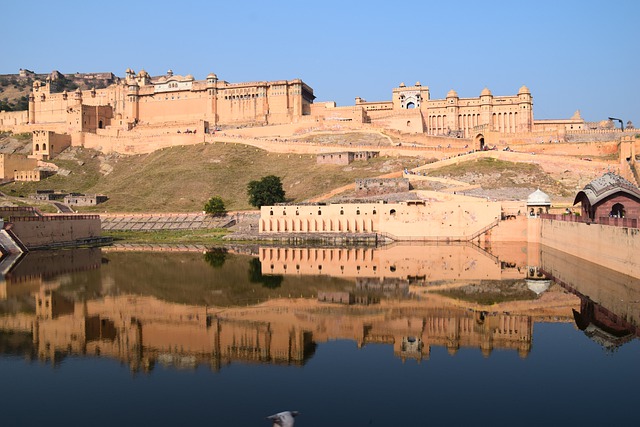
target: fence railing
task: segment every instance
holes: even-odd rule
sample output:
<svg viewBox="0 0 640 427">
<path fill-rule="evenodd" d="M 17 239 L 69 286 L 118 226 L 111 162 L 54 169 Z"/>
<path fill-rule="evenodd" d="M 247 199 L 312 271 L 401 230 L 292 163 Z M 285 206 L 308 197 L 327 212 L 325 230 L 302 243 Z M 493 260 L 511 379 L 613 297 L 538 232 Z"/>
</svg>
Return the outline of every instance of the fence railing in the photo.
<svg viewBox="0 0 640 427">
<path fill-rule="evenodd" d="M 591 220 L 589 217 L 570 214 L 541 214 L 538 216 L 542 219 L 548 219 L 557 221 L 572 222 L 613 226 L 631 228 L 638 228 L 638 218 L 627 218 L 605 217 L 599 217 L 595 220 Z"/>
</svg>

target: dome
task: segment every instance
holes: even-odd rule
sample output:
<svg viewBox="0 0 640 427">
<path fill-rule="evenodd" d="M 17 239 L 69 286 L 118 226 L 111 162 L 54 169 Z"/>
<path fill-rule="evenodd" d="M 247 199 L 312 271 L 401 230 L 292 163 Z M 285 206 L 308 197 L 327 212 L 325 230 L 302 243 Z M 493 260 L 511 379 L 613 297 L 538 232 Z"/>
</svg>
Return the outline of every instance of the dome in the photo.
<svg viewBox="0 0 640 427">
<path fill-rule="evenodd" d="M 480 95 L 481 96 L 492 96 L 492 95 L 491 91 L 487 88 L 485 87 L 482 91 Z"/>
<path fill-rule="evenodd" d="M 527 199 L 527 206 L 551 206 L 551 201 L 550 197 L 539 189 L 529 195 Z"/>
<path fill-rule="evenodd" d="M 584 196 L 588 199 L 591 206 L 616 193 L 621 192 L 635 198 L 640 198 L 640 189 L 632 183 L 621 176 L 611 172 L 607 172 L 602 176 L 595 179 L 586 185 L 575 197 L 574 204 L 578 203 Z"/>
<path fill-rule="evenodd" d="M 446 97 L 448 98 L 452 97 L 456 97 L 457 99 L 458 95 L 457 92 L 455 90 L 451 89 L 447 94 Z"/>
<path fill-rule="evenodd" d="M 421 87 L 421 85 L 420 81 L 417 81 L 415 84 L 416 87 Z"/>
<path fill-rule="evenodd" d="M 530 95 L 531 94 L 529 89 L 524 85 L 519 89 L 518 94 L 518 95 L 522 94 L 526 94 Z"/>
<path fill-rule="evenodd" d="M 399 86 L 399 87 L 403 88 L 406 87 L 405 83 L 403 82 L 401 82 Z"/>
<path fill-rule="evenodd" d="M 138 73 L 138 77 L 143 77 L 148 78 L 149 76 L 147 72 L 143 69 Z"/>
<path fill-rule="evenodd" d="M 193 75 L 189 74 L 187 75 L 186 75 L 185 79 L 188 80 L 189 80 L 193 81 L 194 79 Z"/>
<path fill-rule="evenodd" d="M 207 79 L 217 79 L 217 75 L 214 73 L 210 73 L 207 77 Z"/>
</svg>

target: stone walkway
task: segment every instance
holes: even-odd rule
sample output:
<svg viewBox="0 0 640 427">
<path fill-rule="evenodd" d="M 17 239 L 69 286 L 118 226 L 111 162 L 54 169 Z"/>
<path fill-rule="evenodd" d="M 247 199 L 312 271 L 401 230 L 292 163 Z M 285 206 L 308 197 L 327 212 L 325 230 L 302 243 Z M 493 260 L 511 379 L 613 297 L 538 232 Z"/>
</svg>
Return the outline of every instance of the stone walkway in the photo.
<svg viewBox="0 0 640 427">
<path fill-rule="evenodd" d="M 129 231 L 146 231 L 171 230 L 209 229 L 230 227 L 236 223 L 236 217 L 231 215 L 220 218 L 216 218 L 202 213 L 154 214 L 101 214 L 102 230 Z"/>
</svg>

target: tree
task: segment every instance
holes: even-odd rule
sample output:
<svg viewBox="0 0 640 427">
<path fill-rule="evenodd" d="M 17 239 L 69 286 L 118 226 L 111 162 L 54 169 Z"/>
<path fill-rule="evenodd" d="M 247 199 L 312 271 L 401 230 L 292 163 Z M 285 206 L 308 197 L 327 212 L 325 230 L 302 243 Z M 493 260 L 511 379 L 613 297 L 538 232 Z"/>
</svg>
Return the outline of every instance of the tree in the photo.
<svg viewBox="0 0 640 427">
<path fill-rule="evenodd" d="M 249 262 L 249 281 L 252 283 L 260 283 L 263 287 L 271 289 L 275 289 L 281 286 L 283 279 L 283 275 L 266 275 L 262 274 L 262 265 L 261 261 L 257 258 L 252 258 Z"/>
<path fill-rule="evenodd" d="M 213 216 L 222 216 L 226 215 L 226 210 L 224 202 L 219 196 L 214 196 L 208 200 L 204 207 L 204 212 Z"/>
<path fill-rule="evenodd" d="M 247 194 L 249 197 L 249 202 L 251 205 L 259 208 L 265 205 L 273 205 L 277 203 L 281 203 L 285 201 L 285 192 L 282 186 L 282 183 L 279 177 L 272 175 L 263 177 L 260 181 L 250 181 L 247 187 Z"/>
</svg>

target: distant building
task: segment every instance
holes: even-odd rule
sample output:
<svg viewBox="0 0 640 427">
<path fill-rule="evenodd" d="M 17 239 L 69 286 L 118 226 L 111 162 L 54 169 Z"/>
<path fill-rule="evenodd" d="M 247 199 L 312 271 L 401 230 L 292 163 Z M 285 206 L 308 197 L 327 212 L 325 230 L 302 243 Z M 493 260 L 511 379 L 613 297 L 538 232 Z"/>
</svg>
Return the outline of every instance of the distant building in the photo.
<svg viewBox="0 0 640 427">
<path fill-rule="evenodd" d="M 24 155 L 16 154 L 0 154 L 0 180 L 9 180 L 14 179 L 16 171 L 27 171 L 35 169 L 37 165 L 37 160 L 28 157 Z"/>
<path fill-rule="evenodd" d="M 321 153 L 316 156 L 317 164 L 324 164 L 347 165 L 354 161 L 361 160 L 366 160 L 380 156 L 378 151 L 356 151 L 358 152 L 349 151 L 343 152 Z"/>
<path fill-rule="evenodd" d="M 109 197 L 102 195 L 88 195 L 76 193 L 72 193 L 64 197 L 64 203 L 69 205 L 80 206 L 93 206 L 106 201 Z"/>
<path fill-rule="evenodd" d="M 55 172 L 46 170 L 34 169 L 35 170 L 30 170 L 16 171 L 14 174 L 14 180 L 24 182 L 37 182 L 50 176 Z"/>
</svg>

